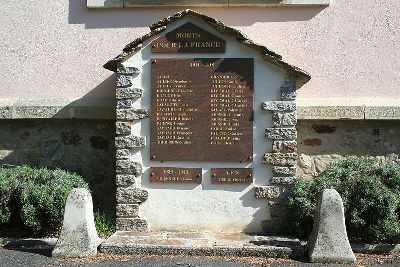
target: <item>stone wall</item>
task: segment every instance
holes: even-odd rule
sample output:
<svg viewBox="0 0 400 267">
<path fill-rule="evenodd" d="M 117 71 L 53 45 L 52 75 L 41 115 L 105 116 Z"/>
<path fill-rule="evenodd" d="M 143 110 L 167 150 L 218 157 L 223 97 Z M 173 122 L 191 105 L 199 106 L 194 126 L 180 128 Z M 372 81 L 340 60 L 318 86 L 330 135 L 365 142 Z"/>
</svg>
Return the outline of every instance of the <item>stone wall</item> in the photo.
<svg viewBox="0 0 400 267">
<path fill-rule="evenodd" d="M 256 186 L 254 189 L 254 196 L 257 198 L 263 198 L 267 201 L 270 215 L 270 219 L 261 221 L 263 231 L 270 233 L 279 233 L 281 230 L 282 220 L 284 217 L 287 205 L 286 200 L 291 184 L 295 182 L 296 176 L 296 162 L 298 157 L 297 153 L 297 132 L 296 127 L 297 121 L 296 90 L 296 84 L 292 75 L 288 73 L 285 83 L 280 87 L 281 101 L 267 101 L 262 104 L 262 110 L 272 112 L 272 118 L 273 128 L 267 128 L 265 132 L 265 138 L 272 140 L 272 152 L 264 154 L 263 163 L 272 166 L 272 176 L 269 180 L 269 186 Z"/>
<path fill-rule="evenodd" d="M 300 120 L 297 125 L 298 135 L 298 151 L 299 157 L 297 167 L 297 175 L 309 178 L 315 177 L 323 171 L 328 164 L 339 160 L 344 156 L 351 155 L 362 156 L 367 155 L 376 157 L 382 161 L 391 161 L 400 162 L 399 158 L 400 148 L 400 121 L 388 120 L 344 120 L 340 121 L 328 120 Z"/>
<path fill-rule="evenodd" d="M 114 140 L 116 128 L 113 120 L 27 119 L 21 120 L 1 120 L 0 131 L 0 164 L 46 166 L 74 171 L 82 175 L 90 185 L 92 192 L 95 206 L 114 216 L 117 206 L 117 215 L 126 221 L 127 216 L 135 221 L 139 221 L 136 216 L 138 205 L 129 202 L 121 201 L 120 205 L 116 205 L 115 165 L 116 159 Z M 323 171 L 328 164 L 348 155 L 369 155 L 377 157 L 382 161 L 399 161 L 400 145 L 400 121 L 368 120 L 299 120 L 297 124 L 298 138 L 297 148 L 299 156 L 297 167 L 297 176 L 314 177 Z M 255 193 L 268 200 L 272 220 L 268 220 L 269 227 L 273 226 L 272 222 L 276 221 L 283 216 L 285 209 L 283 202 L 275 200 L 284 199 L 286 194 L 285 185 L 272 185 L 258 188 Z M 131 177 L 124 172 L 123 175 L 117 175 L 120 192 L 123 196 L 122 190 L 134 190 L 131 184 Z M 118 136 L 130 137 L 129 132 L 122 132 L 122 121 L 117 121 Z M 123 160 L 125 148 L 118 148 L 117 156 Z M 131 192 L 126 192 L 130 195 L 136 195 Z"/>
<path fill-rule="evenodd" d="M 22 120 L 1 120 L 0 129 L 0 165 L 17 165 L 44 166 L 52 168 L 59 168 L 76 172 L 84 177 L 89 184 L 92 192 L 94 202 L 95 210 L 98 208 L 114 217 L 115 211 L 115 150 L 114 146 L 115 124 L 113 120 L 68 120 L 46 119 L 37 120 L 27 119 Z"/>
<path fill-rule="evenodd" d="M 380 162 L 396 162 L 400 163 L 400 121 L 396 120 L 298 120 L 296 125 L 297 133 L 297 143 L 294 141 L 284 141 L 291 145 L 286 149 L 282 151 L 288 155 L 293 154 L 297 151 L 298 158 L 297 160 L 296 177 L 304 177 L 312 179 L 323 172 L 329 164 L 351 155 L 359 156 L 363 156 L 367 155 L 376 157 Z M 255 196 L 259 198 L 265 198 L 268 202 L 271 219 L 262 221 L 263 230 L 268 233 L 282 233 L 282 220 L 284 220 L 287 212 L 287 197 L 291 187 L 273 184 L 276 179 L 272 178 L 269 186 L 261 186 L 255 187 Z M 275 153 L 280 151 L 275 144 L 282 141 L 273 140 L 273 153 L 268 153 L 267 159 L 274 159 L 281 154 Z M 286 172 L 295 173 L 290 166 L 285 167 L 273 166 L 273 173 L 275 176 L 277 168 Z M 282 163 L 286 157 L 278 157 L 281 163 L 273 163 L 276 165 L 286 165 Z M 282 177 L 279 181 L 286 181 Z M 295 120 L 292 124 L 296 124 Z"/>
<path fill-rule="evenodd" d="M 143 96 L 143 89 L 132 87 L 132 81 L 141 71 L 134 67 L 129 67 L 119 64 L 117 71 L 116 108 L 116 136 L 115 140 L 116 154 L 116 184 L 117 188 L 116 199 L 116 227 L 118 231 L 148 231 L 148 221 L 139 217 L 139 205 L 148 199 L 148 192 L 140 187 L 136 182 L 136 178 L 142 175 L 143 166 L 141 162 L 133 160 L 131 156 L 133 150 L 138 151 L 146 145 L 146 136 L 136 136 L 132 134 L 132 128 L 133 124 L 149 116 L 149 110 L 146 108 L 138 109 L 134 108 L 134 102 Z"/>
</svg>

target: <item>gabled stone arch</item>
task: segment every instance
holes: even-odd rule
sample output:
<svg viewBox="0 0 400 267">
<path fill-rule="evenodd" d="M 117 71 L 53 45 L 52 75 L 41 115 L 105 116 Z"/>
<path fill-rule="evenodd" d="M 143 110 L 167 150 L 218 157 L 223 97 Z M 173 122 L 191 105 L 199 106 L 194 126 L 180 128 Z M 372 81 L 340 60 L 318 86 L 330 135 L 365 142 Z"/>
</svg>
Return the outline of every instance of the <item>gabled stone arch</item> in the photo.
<svg viewBox="0 0 400 267">
<path fill-rule="evenodd" d="M 271 166 L 272 174 L 268 182 L 261 186 L 254 186 L 254 198 L 259 199 L 266 199 L 270 212 L 270 218 L 262 222 L 266 231 L 271 232 L 278 231 L 284 211 L 285 201 L 290 185 L 295 181 L 297 153 L 297 132 L 295 126 L 297 122 L 296 103 L 296 91 L 311 78 L 306 72 L 283 61 L 281 56 L 263 46 L 254 43 L 237 30 L 224 25 L 222 22 L 191 10 L 184 10 L 151 25 L 149 33 L 133 41 L 124 48 L 122 53 L 105 64 L 104 67 L 117 73 L 116 106 L 116 136 L 115 141 L 117 161 L 116 165 L 117 173 L 116 181 L 117 185 L 117 229 L 123 231 L 145 231 L 149 229 L 149 224 L 147 220 L 139 216 L 139 205 L 148 199 L 148 191 L 142 188 L 138 180 L 142 174 L 143 163 L 140 159 L 133 159 L 133 153 L 137 153 L 146 146 L 146 137 L 139 134 L 140 131 L 132 131 L 133 127 L 140 128 L 144 119 L 149 117 L 149 106 L 134 105 L 140 99 L 146 91 L 133 84 L 135 77 L 141 73 L 138 65 L 134 67 L 126 63 L 131 57 L 143 49 L 143 44 L 155 39 L 166 30 L 169 25 L 186 17 L 193 18 L 211 27 L 220 34 L 234 41 L 259 53 L 264 61 L 276 67 L 285 73 L 286 77 L 278 90 L 280 96 L 276 99 L 265 99 L 261 106 L 257 107 L 263 111 L 272 113 L 272 126 L 265 129 L 265 138 L 272 141 L 272 151 L 266 153 L 262 158 L 263 163 Z"/>
</svg>

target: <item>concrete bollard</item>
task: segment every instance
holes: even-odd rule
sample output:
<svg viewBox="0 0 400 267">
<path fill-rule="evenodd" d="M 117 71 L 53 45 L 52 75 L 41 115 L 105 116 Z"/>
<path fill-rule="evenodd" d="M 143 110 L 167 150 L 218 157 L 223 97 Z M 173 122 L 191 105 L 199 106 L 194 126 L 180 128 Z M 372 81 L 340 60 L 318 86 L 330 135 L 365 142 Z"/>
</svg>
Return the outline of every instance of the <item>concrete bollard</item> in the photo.
<svg viewBox="0 0 400 267">
<path fill-rule="evenodd" d="M 92 197 L 89 191 L 84 188 L 74 188 L 69 194 L 66 203 L 63 224 L 60 236 L 52 253 L 52 257 L 78 257 L 93 256 L 97 254 L 97 248 L 100 243 L 100 240 L 97 234 L 94 221 Z"/>
<path fill-rule="evenodd" d="M 309 261 L 313 263 L 354 263 L 356 260 L 354 253 L 352 251 L 347 235 L 345 222 L 343 202 L 338 192 L 334 189 L 325 189 L 320 194 L 318 198 L 317 210 L 315 215 L 313 229 L 308 242 L 308 253 Z"/>
</svg>

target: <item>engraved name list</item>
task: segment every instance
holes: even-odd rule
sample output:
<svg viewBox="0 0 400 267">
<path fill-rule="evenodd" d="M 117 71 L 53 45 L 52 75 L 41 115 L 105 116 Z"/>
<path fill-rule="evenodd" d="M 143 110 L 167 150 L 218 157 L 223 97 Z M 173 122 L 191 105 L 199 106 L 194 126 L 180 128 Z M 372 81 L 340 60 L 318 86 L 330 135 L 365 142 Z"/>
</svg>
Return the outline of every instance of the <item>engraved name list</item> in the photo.
<svg viewBox="0 0 400 267">
<path fill-rule="evenodd" d="M 253 93 L 253 59 L 245 58 L 212 58 L 180 59 L 155 59 L 152 64 L 151 121 L 150 151 L 152 160 L 165 161 L 187 160 L 198 161 L 231 161 L 236 162 L 251 161 L 252 153 L 252 129 Z"/>
</svg>

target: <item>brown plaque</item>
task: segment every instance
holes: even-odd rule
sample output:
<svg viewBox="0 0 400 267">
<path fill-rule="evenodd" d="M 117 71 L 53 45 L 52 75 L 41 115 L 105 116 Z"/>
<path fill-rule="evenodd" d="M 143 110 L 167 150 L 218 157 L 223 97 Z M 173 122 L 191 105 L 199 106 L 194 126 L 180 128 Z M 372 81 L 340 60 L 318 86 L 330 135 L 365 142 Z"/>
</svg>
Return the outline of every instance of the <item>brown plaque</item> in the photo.
<svg viewBox="0 0 400 267">
<path fill-rule="evenodd" d="M 151 52 L 156 53 L 221 53 L 225 52 L 225 41 L 218 37 L 189 22 L 171 31 L 160 37 L 152 42 L 151 47 Z"/>
<path fill-rule="evenodd" d="M 237 183 L 250 184 L 253 182 L 252 173 L 252 169 L 250 168 L 212 168 L 211 171 L 211 181 L 213 184 L 230 183 Z"/>
<path fill-rule="evenodd" d="M 150 167 L 150 182 L 159 183 L 192 183 L 201 184 L 202 180 L 202 168 L 187 168 L 165 167 Z"/>
<path fill-rule="evenodd" d="M 196 59 L 155 59 L 152 64 L 151 119 L 150 156 L 152 160 L 161 161 L 202 161 L 237 162 L 252 161 L 253 149 L 253 58 L 198 58 Z"/>
</svg>

